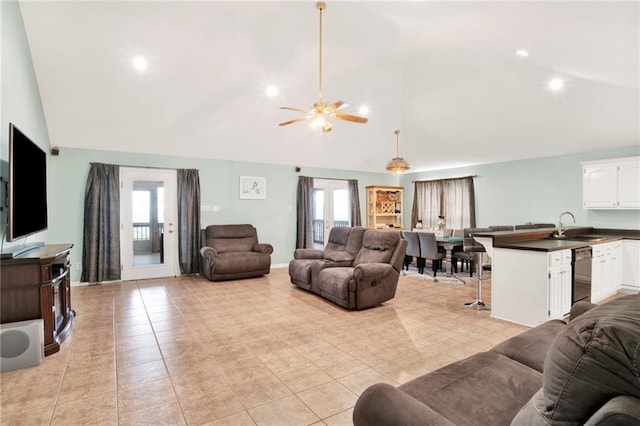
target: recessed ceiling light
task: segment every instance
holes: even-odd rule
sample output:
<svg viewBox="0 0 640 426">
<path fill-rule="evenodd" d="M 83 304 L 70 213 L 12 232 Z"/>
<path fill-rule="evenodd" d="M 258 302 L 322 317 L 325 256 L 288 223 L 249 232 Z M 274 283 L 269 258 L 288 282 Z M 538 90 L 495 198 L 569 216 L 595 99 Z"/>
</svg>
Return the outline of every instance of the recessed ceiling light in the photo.
<svg viewBox="0 0 640 426">
<path fill-rule="evenodd" d="M 134 68 L 141 71 L 147 69 L 148 65 L 147 61 L 144 57 L 140 56 L 137 56 L 133 58 L 132 63 Z"/>
<path fill-rule="evenodd" d="M 523 49 L 520 49 L 515 52 L 516 54 L 517 55 L 521 57 L 527 57 L 529 55 L 528 51 Z"/>
<path fill-rule="evenodd" d="M 554 78 L 549 81 L 548 86 L 549 90 L 554 91 L 559 91 L 563 89 L 564 87 L 564 82 L 562 79 L 558 78 Z"/>
<path fill-rule="evenodd" d="M 369 112 L 369 108 L 366 106 L 361 106 L 359 109 L 359 113 L 362 115 L 367 115 Z"/>
<path fill-rule="evenodd" d="M 278 90 L 277 86 L 273 85 L 270 85 L 266 87 L 266 91 L 267 95 L 273 97 L 277 95 L 278 94 Z"/>
</svg>

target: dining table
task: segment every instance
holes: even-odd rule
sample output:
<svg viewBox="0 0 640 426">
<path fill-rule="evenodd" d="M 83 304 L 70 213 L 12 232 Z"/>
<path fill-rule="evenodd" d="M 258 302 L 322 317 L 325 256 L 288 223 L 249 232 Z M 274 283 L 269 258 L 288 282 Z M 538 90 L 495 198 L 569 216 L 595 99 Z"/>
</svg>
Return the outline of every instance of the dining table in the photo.
<svg viewBox="0 0 640 426">
<path fill-rule="evenodd" d="M 453 236 L 444 236 L 440 237 L 436 236 L 436 241 L 438 246 L 444 248 L 445 252 L 445 260 L 448 264 L 446 274 L 450 276 L 452 273 L 453 262 L 452 255 L 453 250 L 458 247 L 462 247 L 464 239 L 463 237 Z"/>
</svg>

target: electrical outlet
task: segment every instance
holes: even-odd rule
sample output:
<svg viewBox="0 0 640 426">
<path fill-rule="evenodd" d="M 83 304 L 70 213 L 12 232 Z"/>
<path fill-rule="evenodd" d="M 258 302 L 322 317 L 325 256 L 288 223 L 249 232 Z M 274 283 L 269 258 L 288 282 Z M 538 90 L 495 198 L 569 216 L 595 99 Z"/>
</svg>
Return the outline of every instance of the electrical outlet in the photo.
<svg viewBox="0 0 640 426">
<path fill-rule="evenodd" d="M 82 269 L 82 267 L 81 263 L 77 263 L 79 264 L 76 264 L 76 269 L 77 271 L 81 271 Z"/>
</svg>

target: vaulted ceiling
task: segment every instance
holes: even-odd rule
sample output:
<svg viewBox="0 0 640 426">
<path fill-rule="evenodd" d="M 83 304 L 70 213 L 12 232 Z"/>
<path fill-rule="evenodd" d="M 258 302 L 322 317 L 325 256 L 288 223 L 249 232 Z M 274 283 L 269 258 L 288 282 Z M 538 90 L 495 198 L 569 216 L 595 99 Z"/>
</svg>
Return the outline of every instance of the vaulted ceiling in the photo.
<svg viewBox="0 0 640 426">
<path fill-rule="evenodd" d="M 541 157 L 629 146 L 639 143 L 640 8 L 638 2 L 514 2 L 328 1 L 323 17 L 323 99 L 329 102 L 343 100 L 351 105 L 343 112 L 358 115 L 361 105 L 369 108 L 367 125 L 335 121 L 333 131 L 319 135 L 303 122 L 281 127 L 276 124 L 299 116 L 296 112 L 280 110 L 280 105 L 306 109 L 318 98 L 318 12 L 313 1 L 271 2 L 108 1 L 20 2 L 52 145 L 69 147 L 381 172 L 396 152 L 394 129 L 400 129 L 400 156 L 408 160 L 414 171 Z M 142 55 L 149 65 L 143 72 L 132 67 L 132 59 Z M 547 86 L 554 77 L 565 85 L 555 92 Z M 276 97 L 265 94 L 268 84 L 279 88 Z M 515 54 L 518 49 L 527 50 L 528 57 Z"/>
</svg>

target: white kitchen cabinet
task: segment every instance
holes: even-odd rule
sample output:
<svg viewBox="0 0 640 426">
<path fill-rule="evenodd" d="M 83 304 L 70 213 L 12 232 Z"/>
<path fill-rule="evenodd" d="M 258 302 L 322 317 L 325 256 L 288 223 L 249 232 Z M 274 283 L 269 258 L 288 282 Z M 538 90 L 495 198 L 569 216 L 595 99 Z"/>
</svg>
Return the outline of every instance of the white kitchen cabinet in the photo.
<svg viewBox="0 0 640 426">
<path fill-rule="evenodd" d="M 493 248 L 492 265 L 492 292 L 491 309 L 492 317 L 498 318 L 530 326 L 536 326 L 550 319 L 557 319 L 562 318 L 569 313 L 571 306 L 571 250 L 548 251 L 518 250 L 499 248 Z"/>
<path fill-rule="evenodd" d="M 559 319 L 569 314 L 571 307 L 572 296 L 571 289 L 571 277 L 572 273 L 570 257 L 571 253 L 568 249 L 569 259 L 568 263 L 552 267 L 548 271 L 548 294 L 549 298 L 548 305 L 548 319 Z"/>
<path fill-rule="evenodd" d="M 591 301 L 595 303 L 615 293 L 620 287 L 622 280 L 622 241 L 616 241 L 614 242 L 598 244 L 592 246 L 592 286 Z"/>
<path fill-rule="evenodd" d="M 640 240 L 633 240 L 627 239 L 622 242 L 622 272 L 621 283 L 622 281 L 621 290 L 640 291 Z"/>
<path fill-rule="evenodd" d="M 631 157 L 618 159 L 585 162 L 581 163 L 583 167 L 583 208 L 588 209 L 640 209 L 640 157 Z"/>
</svg>

